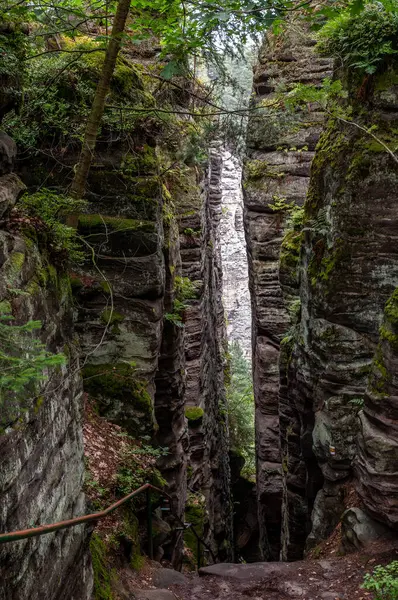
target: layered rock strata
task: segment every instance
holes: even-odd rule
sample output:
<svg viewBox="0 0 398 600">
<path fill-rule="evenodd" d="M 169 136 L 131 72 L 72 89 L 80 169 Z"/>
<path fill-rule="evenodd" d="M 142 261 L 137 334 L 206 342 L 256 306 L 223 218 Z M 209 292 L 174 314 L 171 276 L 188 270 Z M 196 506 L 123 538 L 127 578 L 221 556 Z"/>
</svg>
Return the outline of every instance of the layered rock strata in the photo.
<svg viewBox="0 0 398 600">
<path fill-rule="evenodd" d="M 242 167 L 239 160 L 226 150 L 222 154 L 222 175 L 221 179 L 222 197 L 222 213 L 220 226 L 222 267 L 223 273 L 223 300 L 227 322 L 227 336 L 229 342 L 238 342 L 249 360 L 251 356 L 251 309 L 248 279 L 248 270 L 246 244 L 243 220 L 243 198 L 241 182 L 242 176 Z"/>
<path fill-rule="evenodd" d="M 320 140 L 312 167 L 311 182 L 305 207 L 303 240 L 299 264 L 301 312 L 289 360 L 286 365 L 286 384 L 281 404 L 287 438 L 288 431 L 286 475 L 284 554 L 287 558 L 297 557 L 310 530 L 304 524 L 311 514 L 311 500 L 321 483 L 319 466 L 322 472 L 323 485 L 316 497 L 311 518 L 312 531 L 306 545 L 313 546 L 331 532 L 341 516 L 344 504 L 344 483 L 352 478 L 359 438 L 360 450 L 357 465 L 357 482 L 365 505 L 375 517 L 391 524 L 396 521 L 396 488 L 393 483 L 395 470 L 394 459 L 396 451 L 393 379 L 388 369 L 393 367 L 393 356 L 389 341 L 394 343 L 393 298 L 385 305 L 398 283 L 398 263 L 395 245 L 390 243 L 397 229 L 396 207 L 398 175 L 396 163 L 387 153 L 384 146 L 365 131 L 368 126 L 377 125 L 379 139 L 396 146 L 395 124 L 398 117 L 396 65 L 392 62 L 379 74 L 375 74 L 371 86 L 366 86 L 353 74 L 341 74 L 351 100 L 353 125 L 337 120 L 330 123 Z M 372 377 L 365 397 L 365 392 L 370 371 Z M 382 326 L 384 309 L 387 319 Z"/>
<path fill-rule="evenodd" d="M 211 149 L 202 195 L 191 196 L 188 203 L 181 203 L 180 236 L 183 275 L 196 284 L 197 298 L 190 301 L 184 317 L 186 340 L 186 400 L 190 445 L 190 474 L 188 484 L 191 492 L 203 494 L 207 512 L 204 533 L 218 560 L 232 560 L 232 512 L 228 450 L 228 431 L 226 417 L 226 405 L 224 377 L 226 342 L 226 336 L 222 298 L 222 274 L 220 244 L 221 188 L 222 157 L 218 149 Z M 190 418 L 189 408 L 197 407 L 203 411 L 198 417 Z"/>
<path fill-rule="evenodd" d="M 293 22 L 280 37 L 268 36 L 260 54 L 254 75 L 255 104 L 262 107 L 251 115 L 248 126 L 247 158 L 244 170 L 244 216 L 249 262 L 249 276 L 253 323 L 252 328 L 254 393 L 256 408 L 257 488 L 260 531 L 260 548 L 264 558 L 278 560 L 281 548 L 282 502 L 282 458 L 280 450 L 279 395 L 279 356 L 280 342 L 289 325 L 289 318 L 279 279 L 279 256 L 284 233 L 286 206 L 293 205 L 302 206 L 308 189 L 310 168 L 324 116 L 313 108 L 310 114 L 298 111 L 293 114 L 270 107 L 282 82 L 286 89 L 297 83 L 319 84 L 330 72 L 330 61 L 317 57 L 313 50 L 314 43 L 310 35 L 303 30 L 302 24 Z"/>
<path fill-rule="evenodd" d="M 0 233 L 0 315 L 14 315 L 13 324 L 22 325 L 32 320 L 41 320 L 40 338 L 49 352 L 57 353 L 62 352 L 69 358 L 64 366 L 48 370 L 48 380 L 22 398 L 7 392 L 2 398 L 0 421 L 0 443 L 2 462 L 0 477 L 0 532 L 14 531 L 69 519 L 85 514 L 86 508 L 82 489 L 84 478 L 82 423 L 82 382 L 73 330 L 72 298 L 68 275 L 61 270 L 56 270 L 49 255 L 44 248 L 37 245 L 35 238 L 10 227 L 10 212 L 25 187 L 16 175 L 4 174 L 0 179 L 0 208 L 2 223 Z M 86 527 L 81 526 L 33 538 L 0 545 L 0 599 L 5 600 L 38 600 L 45 597 L 54 600 L 83 600 L 91 597 L 92 583 L 91 562 L 88 549 L 89 534 Z M 11 139 L 1 132 L 0 169 L 3 174 L 11 168 L 16 148 Z"/>
</svg>

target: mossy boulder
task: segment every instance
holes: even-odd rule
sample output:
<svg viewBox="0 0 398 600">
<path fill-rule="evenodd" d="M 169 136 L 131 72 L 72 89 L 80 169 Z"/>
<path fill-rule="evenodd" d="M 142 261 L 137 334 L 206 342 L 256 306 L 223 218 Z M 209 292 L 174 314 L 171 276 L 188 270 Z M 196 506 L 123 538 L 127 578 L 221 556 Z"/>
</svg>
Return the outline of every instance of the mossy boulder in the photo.
<svg viewBox="0 0 398 600">
<path fill-rule="evenodd" d="M 203 419 L 204 414 L 204 410 L 200 407 L 193 406 L 191 407 L 186 407 L 185 410 L 185 415 L 187 419 L 190 426 L 196 426 L 200 425 Z"/>
<path fill-rule="evenodd" d="M 147 383 L 139 378 L 136 374 L 133 367 L 126 363 L 86 365 L 83 370 L 83 380 L 84 388 L 92 397 L 97 399 L 97 404 L 100 414 L 114 421 L 124 425 L 131 435 L 139 436 L 152 434 L 154 427 L 153 402 L 147 388 Z"/>
</svg>

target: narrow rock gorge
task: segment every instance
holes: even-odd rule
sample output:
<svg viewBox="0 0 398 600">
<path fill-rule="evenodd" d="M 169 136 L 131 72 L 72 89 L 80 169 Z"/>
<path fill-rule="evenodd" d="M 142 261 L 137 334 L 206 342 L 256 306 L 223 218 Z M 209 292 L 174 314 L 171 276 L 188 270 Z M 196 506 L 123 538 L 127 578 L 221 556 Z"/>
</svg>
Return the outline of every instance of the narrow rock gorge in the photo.
<svg viewBox="0 0 398 600">
<path fill-rule="evenodd" d="M 369 597 L 383 573 L 368 572 L 377 559 L 397 581 L 398 463 L 397 391 L 398 313 L 397 191 L 398 187 L 398 14 L 394 2 L 254 2 L 250 0 L 190 3 L 138 2 L 10 2 L 0 2 L 0 468 L 0 600 L 83 600 L 261 598 L 317 598 Z M 76 194 L 76 180 L 90 148 L 84 191 Z M 258 58 L 249 76 L 252 49 L 257 42 Z M 77 525 L 69 520 L 91 514 L 92 518 Z"/>
<path fill-rule="evenodd" d="M 289 325 L 288 303 L 297 285 L 294 276 L 283 281 L 279 271 L 281 247 L 284 235 L 285 214 L 278 205 L 278 201 L 303 206 L 308 188 L 311 164 L 323 121 L 323 114 L 318 110 L 311 111 L 310 122 L 306 113 L 285 114 L 283 110 L 265 109 L 263 115 L 254 115 L 248 123 L 247 156 L 243 185 L 245 197 L 245 225 L 248 250 L 253 319 L 253 372 L 256 408 L 257 470 L 257 486 L 259 517 L 261 532 L 261 549 L 264 559 L 278 560 L 281 548 L 283 481 L 283 458 L 280 448 L 281 433 L 279 407 L 279 353 L 280 343 Z M 272 105 L 277 89 L 283 84 L 286 90 L 298 83 L 318 84 L 332 72 L 329 59 L 318 58 L 314 53 L 312 36 L 293 20 L 287 26 L 281 36 L 268 36 L 262 49 L 254 77 L 255 103 L 260 106 Z M 297 234 L 285 242 L 286 250 L 281 257 L 291 264 L 290 252 L 295 250 Z"/>
<path fill-rule="evenodd" d="M 266 559 L 296 560 L 332 533 L 346 507 L 347 490 L 356 485 L 362 503 L 372 517 L 393 525 L 396 503 L 396 457 L 392 431 L 396 425 L 389 396 L 393 378 L 384 362 L 384 351 L 389 365 L 393 359 L 386 345 L 394 341 L 394 297 L 390 297 L 397 284 L 397 267 L 393 242 L 396 225 L 393 206 L 396 198 L 397 157 L 388 150 L 397 146 L 394 125 L 397 117 L 395 63 L 387 60 L 376 74 L 364 77 L 314 52 L 314 36 L 296 18 L 290 18 L 280 37 L 269 35 L 261 53 L 255 76 L 256 103 L 262 111 L 249 120 L 248 151 L 244 177 L 246 234 L 249 252 L 249 267 L 253 315 L 253 353 L 256 408 L 257 477 L 261 549 Z M 333 77 L 342 81 L 339 110 L 328 107 L 326 117 L 316 92 Z M 314 90 L 306 102 L 297 105 L 293 111 L 285 109 L 299 83 Z M 384 311 L 390 312 L 391 320 L 382 325 Z M 378 11 L 369 7 L 368 23 Z"/>
</svg>

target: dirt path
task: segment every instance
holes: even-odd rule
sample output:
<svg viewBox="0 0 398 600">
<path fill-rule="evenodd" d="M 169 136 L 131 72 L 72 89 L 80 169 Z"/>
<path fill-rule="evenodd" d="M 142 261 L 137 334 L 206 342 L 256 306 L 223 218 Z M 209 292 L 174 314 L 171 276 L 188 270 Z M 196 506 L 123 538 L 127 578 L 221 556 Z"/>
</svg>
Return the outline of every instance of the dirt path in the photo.
<svg viewBox="0 0 398 600">
<path fill-rule="evenodd" d="M 168 586 L 179 600 L 252 600 L 370 600 L 374 596 L 360 587 L 365 573 L 370 571 L 378 564 L 386 564 L 398 558 L 398 544 L 372 548 L 371 553 L 363 554 L 356 553 L 348 556 L 317 560 L 309 560 L 292 563 L 258 563 L 251 565 L 235 565 L 221 564 L 201 570 L 201 577 L 189 575 L 185 584 Z"/>
</svg>

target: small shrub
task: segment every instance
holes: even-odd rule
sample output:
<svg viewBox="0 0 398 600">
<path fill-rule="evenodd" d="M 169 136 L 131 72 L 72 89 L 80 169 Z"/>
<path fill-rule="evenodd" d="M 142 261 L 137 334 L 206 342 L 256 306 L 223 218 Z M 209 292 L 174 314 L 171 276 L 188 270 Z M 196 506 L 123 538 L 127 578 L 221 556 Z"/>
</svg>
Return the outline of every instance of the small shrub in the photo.
<svg viewBox="0 0 398 600">
<path fill-rule="evenodd" d="M 333 19 L 329 20 L 319 32 L 319 40 L 317 48 L 322 55 L 335 58 L 346 66 L 368 74 L 374 74 L 380 65 L 389 57 L 398 53 L 398 9 L 384 0 L 384 7 L 382 2 L 367 3 L 365 10 L 358 14 L 353 14 L 350 8 L 341 12 Z"/>
<path fill-rule="evenodd" d="M 9 324 L 13 317 L 6 314 L 0 315 L 0 426 L 6 426 L 18 418 L 20 411 L 29 407 L 29 399 L 35 396 L 38 384 L 43 383 L 47 378 L 47 370 L 64 364 L 66 360 L 64 354 L 54 354 L 47 351 L 45 346 L 34 334 L 41 326 L 41 321 L 29 321 L 23 325 L 15 325 Z"/>
<path fill-rule="evenodd" d="M 375 593 L 374 600 L 398 600 L 398 561 L 394 561 L 384 567 L 380 565 L 375 567 L 372 573 L 367 573 L 364 578 L 363 588 Z"/>
<path fill-rule="evenodd" d="M 176 296 L 180 302 L 185 300 L 197 298 L 197 293 L 198 287 L 197 282 L 192 282 L 189 277 L 185 277 L 175 276 L 175 288 Z"/>
</svg>

